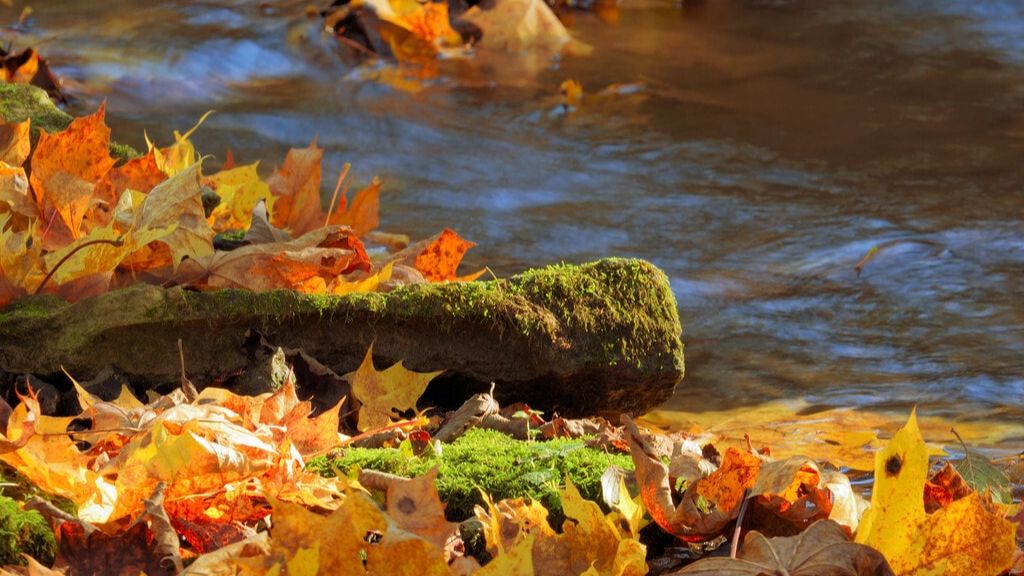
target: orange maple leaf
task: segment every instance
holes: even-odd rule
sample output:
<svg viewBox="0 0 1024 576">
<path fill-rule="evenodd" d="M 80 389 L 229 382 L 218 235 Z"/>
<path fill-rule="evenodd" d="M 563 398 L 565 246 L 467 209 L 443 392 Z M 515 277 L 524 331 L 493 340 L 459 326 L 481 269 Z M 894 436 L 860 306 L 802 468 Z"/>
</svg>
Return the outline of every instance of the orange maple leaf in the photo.
<svg viewBox="0 0 1024 576">
<path fill-rule="evenodd" d="M 101 104 L 95 114 L 75 119 L 67 129 L 54 135 L 41 131 L 31 162 L 30 184 L 37 204 L 44 219 L 62 227 L 63 234 L 58 234 L 56 229 L 51 229 L 47 236 L 59 245 L 66 243 L 66 239 L 78 239 L 93 226 L 84 221 L 93 199 L 93 195 L 96 185 L 102 181 L 114 165 L 115 161 L 108 153 L 110 130 L 104 122 L 105 105 Z M 106 222 L 96 222 L 95 225 L 102 225 Z"/>
<path fill-rule="evenodd" d="M 292 235 L 297 237 L 323 226 L 325 219 L 320 198 L 322 149 L 318 147 L 315 138 L 308 148 L 289 150 L 284 162 L 267 181 L 271 193 L 276 199 L 274 212 L 270 215 L 274 226 L 288 230 Z"/>
</svg>

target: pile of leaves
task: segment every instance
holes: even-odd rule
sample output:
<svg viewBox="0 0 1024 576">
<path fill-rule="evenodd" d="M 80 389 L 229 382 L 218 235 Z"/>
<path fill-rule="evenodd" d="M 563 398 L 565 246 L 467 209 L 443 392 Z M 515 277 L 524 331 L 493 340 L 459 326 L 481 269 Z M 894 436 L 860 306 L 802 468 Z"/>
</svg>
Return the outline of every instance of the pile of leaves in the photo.
<svg viewBox="0 0 1024 576">
<path fill-rule="evenodd" d="M 0 126 L 0 298 L 0 307 L 25 294 L 56 293 L 71 301 L 139 281 L 166 286 L 187 286 L 194 289 L 243 288 L 254 290 L 289 289 L 307 293 L 334 294 L 382 289 L 409 282 L 457 280 L 456 270 L 466 250 L 473 245 L 450 230 L 412 245 L 405 236 L 377 232 L 380 182 L 376 179 L 347 199 L 349 168 L 343 168 L 327 210 L 321 202 L 321 150 L 314 141 L 308 148 L 290 150 L 281 166 L 265 179 L 258 174 L 258 163 L 238 166 L 229 158 L 217 173 L 203 174 L 203 160 L 189 139 L 194 128 L 183 135 L 175 132 L 175 143 L 162 148 L 150 143 L 146 154 L 120 163 L 109 156 L 109 134 L 102 105 L 93 115 L 75 119 L 68 129 L 53 135 L 42 131 L 34 147 L 30 140 L 30 120 Z M 377 243 L 377 250 L 368 250 L 364 242 Z"/>
<path fill-rule="evenodd" d="M 211 387 L 197 393 L 183 376 L 183 388 L 141 402 L 126 387 L 112 400 L 103 400 L 74 382 L 81 413 L 68 417 L 45 416 L 35 395 L 27 394 L 11 412 L 0 440 L 0 458 L 40 490 L 71 501 L 75 515 L 37 498 L 25 505 L 50 519 L 58 544 L 54 566 L 6 567 L 0 574 L 290 574 L 593 574 L 597 575 L 688 574 L 1019 574 L 1022 559 L 1017 543 L 1024 511 L 1010 496 L 1008 478 L 981 455 L 967 449 L 965 457 L 929 474 L 929 448 L 921 437 L 916 415 L 876 452 L 870 506 L 855 492 L 847 475 L 813 458 L 794 456 L 776 459 L 751 447 L 718 449 L 687 434 L 645 431 L 628 417 L 620 427 L 599 419 L 549 419 L 523 405 L 500 408 L 489 393 L 472 397 L 460 410 L 430 418 L 418 412 L 404 419 L 434 374 L 417 374 L 398 365 L 380 371 L 368 360 L 346 378 L 356 399 L 356 428 L 348 429 L 339 405 L 318 414 L 297 396 L 293 373 L 288 370 L 279 390 L 250 397 Z M 568 479 L 557 491 L 564 520 L 556 529 L 540 500 L 518 497 L 497 501 L 482 493 L 473 517 L 460 524 L 451 521 L 436 490 L 437 468 L 412 479 L 353 469 L 322 475 L 307 469 L 308 459 L 357 444 L 404 445 L 409 458 L 431 458 L 450 440 L 475 427 L 505 428 L 533 443 L 556 437 L 587 437 L 590 445 L 630 453 L 635 471 L 610 467 L 602 479 L 603 503 L 586 500 Z M 484 543 L 473 545 L 474 529 Z"/>
</svg>

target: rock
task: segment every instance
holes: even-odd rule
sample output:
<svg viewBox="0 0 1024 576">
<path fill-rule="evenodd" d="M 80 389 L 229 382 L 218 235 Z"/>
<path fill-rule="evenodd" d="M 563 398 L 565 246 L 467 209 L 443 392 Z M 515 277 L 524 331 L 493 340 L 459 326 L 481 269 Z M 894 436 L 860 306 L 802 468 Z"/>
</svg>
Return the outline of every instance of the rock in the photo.
<svg viewBox="0 0 1024 576">
<path fill-rule="evenodd" d="M 340 375 L 356 369 L 371 342 L 379 368 L 403 360 L 407 368 L 419 371 L 447 370 L 428 387 L 424 403 L 455 407 L 473 394 L 485 391 L 495 382 L 495 397 L 502 403 L 522 401 L 538 409 L 569 416 L 635 414 L 645 412 L 670 397 L 683 374 L 683 352 L 676 304 L 664 273 L 645 261 L 629 259 L 607 259 L 583 265 L 558 265 L 528 271 L 508 279 L 483 282 L 409 285 L 386 293 L 319 296 L 280 291 L 259 293 L 231 290 L 205 293 L 140 285 L 104 294 L 70 305 L 51 296 L 23 298 L 0 312 L 0 368 L 13 373 L 58 374 L 62 366 L 78 379 L 90 379 L 105 366 L 115 364 L 136 385 L 155 386 L 177 383 L 181 373 L 176 341 L 182 338 L 188 377 L 201 387 L 245 369 L 252 355 L 244 350 L 248 331 L 256 329 L 273 345 L 301 350 Z"/>
<path fill-rule="evenodd" d="M 58 108 L 43 89 L 28 84 L 0 82 L 0 120 L 7 123 L 22 122 L 27 118 L 31 118 L 31 137 L 34 143 L 41 128 L 51 134 L 65 130 L 74 118 Z M 122 159 L 135 157 L 141 154 L 128 145 L 110 141 L 109 149 L 113 157 Z"/>
</svg>

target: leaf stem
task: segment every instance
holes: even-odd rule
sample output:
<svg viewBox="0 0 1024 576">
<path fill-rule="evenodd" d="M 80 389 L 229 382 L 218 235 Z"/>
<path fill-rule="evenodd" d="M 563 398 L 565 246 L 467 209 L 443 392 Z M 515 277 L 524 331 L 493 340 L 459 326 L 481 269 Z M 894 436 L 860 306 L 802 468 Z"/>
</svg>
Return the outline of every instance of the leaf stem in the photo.
<svg viewBox="0 0 1024 576">
<path fill-rule="evenodd" d="M 120 247 L 124 245 L 123 237 L 114 240 L 102 239 L 91 240 L 83 243 L 76 247 L 63 257 L 57 263 L 47 274 L 42 281 L 33 292 L 33 295 L 38 294 L 45 286 L 58 269 L 67 262 L 70 258 L 83 249 L 92 245 L 107 244 L 116 247 Z"/>
</svg>

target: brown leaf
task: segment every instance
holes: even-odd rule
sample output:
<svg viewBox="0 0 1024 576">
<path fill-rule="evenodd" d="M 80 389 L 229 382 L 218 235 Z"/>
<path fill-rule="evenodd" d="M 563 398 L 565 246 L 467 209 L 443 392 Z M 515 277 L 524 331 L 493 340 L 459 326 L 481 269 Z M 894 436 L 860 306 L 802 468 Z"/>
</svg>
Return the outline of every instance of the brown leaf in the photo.
<svg viewBox="0 0 1024 576">
<path fill-rule="evenodd" d="M 883 556 L 877 550 L 850 541 L 841 527 L 832 521 L 822 519 L 797 536 L 774 538 L 769 539 L 755 531 L 748 534 L 744 540 L 743 547 L 737 559 L 721 558 L 708 558 L 691 564 L 675 574 L 718 576 L 759 576 L 767 574 L 787 574 L 791 576 L 889 576 L 894 574 Z"/>
<path fill-rule="evenodd" d="M 704 541 L 720 534 L 727 524 L 736 518 L 746 490 L 752 485 L 761 461 L 756 456 L 733 449 L 728 450 L 721 467 L 709 476 L 700 480 L 687 489 L 678 505 L 674 503 L 668 468 L 652 451 L 631 419 L 624 415 L 623 421 L 627 431 L 631 453 L 636 470 L 636 476 L 642 498 L 652 518 L 664 531 L 688 542 Z"/>
<path fill-rule="evenodd" d="M 339 276 L 358 270 L 368 270 L 369 261 L 360 241 L 346 228 L 328 227 L 314 230 L 296 239 L 283 242 L 248 245 L 228 252 L 217 252 L 211 255 L 187 260 L 179 268 L 177 279 L 184 284 L 217 288 L 242 288 L 253 290 L 290 289 L 310 293 L 325 293 L 329 284 Z"/>
<path fill-rule="evenodd" d="M 175 574 L 174 565 L 164 565 L 159 543 L 145 522 L 136 523 L 123 532 L 111 535 L 99 530 L 88 533 L 82 522 L 69 522 L 61 523 L 58 529 L 59 543 L 57 566 L 68 566 L 70 574 L 78 576 L 134 576 L 142 572 L 151 576 Z"/>
</svg>

